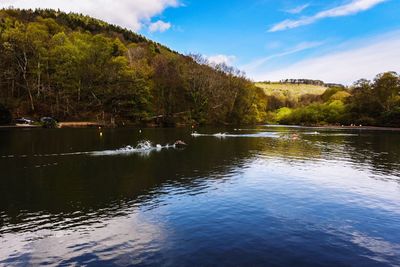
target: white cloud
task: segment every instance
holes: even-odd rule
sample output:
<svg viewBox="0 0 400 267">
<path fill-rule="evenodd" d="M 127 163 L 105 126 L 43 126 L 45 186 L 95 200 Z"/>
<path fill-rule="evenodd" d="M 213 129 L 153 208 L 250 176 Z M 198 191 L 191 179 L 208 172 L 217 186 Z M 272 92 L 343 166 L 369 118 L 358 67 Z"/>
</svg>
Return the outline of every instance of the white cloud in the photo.
<svg viewBox="0 0 400 267">
<path fill-rule="evenodd" d="M 171 23 L 165 22 L 161 20 L 159 20 L 155 22 L 150 24 L 149 27 L 149 31 L 151 32 L 155 32 L 159 31 L 160 32 L 164 32 L 171 28 Z"/>
<path fill-rule="evenodd" d="M 295 28 L 302 26 L 311 24 L 319 20 L 326 18 L 338 17 L 342 16 L 346 16 L 358 13 L 369 9 L 383 2 L 388 0 L 352 0 L 350 3 L 343 5 L 330 9 L 322 11 L 312 16 L 308 17 L 303 17 L 299 19 L 295 20 L 288 19 L 278 23 L 272 26 L 269 30 L 269 32 L 275 32 Z"/>
<path fill-rule="evenodd" d="M 242 69 L 249 73 L 253 72 L 272 59 L 281 57 L 297 53 L 306 50 L 317 47 L 323 44 L 323 42 L 302 42 L 294 47 L 285 51 L 265 57 L 257 59 L 247 64 L 240 67 Z"/>
<path fill-rule="evenodd" d="M 300 6 L 284 11 L 291 14 L 298 14 L 305 10 L 308 6 L 309 8 L 309 4 L 305 4 Z"/>
<path fill-rule="evenodd" d="M 221 55 L 207 56 L 208 61 L 212 64 L 221 64 L 232 65 L 236 59 L 236 57 L 232 55 L 225 55 L 219 54 Z"/>
<path fill-rule="evenodd" d="M 400 72 L 400 32 L 395 32 L 390 34 L 382 35 L 377 38 L 363 40 L 357 44 L 368 44 L 362 45 L 341 51 L 328 54 L 317 57 L 304 60 L 284 68 L 268 72 L 260 71 L 251 73 L 252 78 L 256 80 L 279 80 L 289 78 L 299 78 L 320 79 L 329 82 L 334 82 L 346 84 L 351 84 L 355 81 L 361 78 L 365 78 L 370 79 L 374 78 L 376 74 L 388 71 L 393 71 Z"/>
<path fill-rule="evenodd" d="M 0 236 L 0 243 L 3 244 L 7 239 L 7 246 L 4 245 L 0 246 L 0 255 L 5 259 L 23 255 L 33 256 L 24 258 L 24 264 L 31 266 L 37 265 L 38 262 L 45 262 L 51 258 L 54 266 L 66 264 L 63 260 L 67 254 L 70 259 L 76 258 L 82 255 L 81 249 L 76 249 L 78 244 L 82 245 L 83 237 L 86 242 L 85 249 L 95 251 L 99 261 L 113 261 L 118 266 L 116 259 L 126 258 L 123 254 L 130 253 L 139 247 L 143 247 L 148 246 L 156 241 L 161 242 L 168 237 L 164 225 L 160 222 L 154 223 L 147 217 L 146 213 L 137 208 L 122 208 L 118 214 L 130 214 L 110 216 L 101 220 L 92 215 L 85 221 L 85 225 L 72 223 L 73 220 L 69 219 L 62 221 L 64 227 L 54 227 L 51 229 L 40 227 L 34 231 L 30 231 L 22 232 L 18 231 L 6 233 Z M 119 247 L 122 243 L 125 248 L 111 253 L 103 248 Z M 47 214 L 43 214 L 43 221 L 49 222 L 54 215 Z"/>
<path fill-rule="evenodd" d="M 0 0 L 0 7 L 4 7 L 6 8 L 12 6 L 16 8 L 44 8 L 59 9 L 63 11 L 81 13 L 95 17 L 106 21 L 115 24 L 137 31 L 141 29 L 142 25 L 149 24 L 153 17 L 159 15 L 167 8 L 180 6 L 179 0 L 105 0 Z"/>
</svg>

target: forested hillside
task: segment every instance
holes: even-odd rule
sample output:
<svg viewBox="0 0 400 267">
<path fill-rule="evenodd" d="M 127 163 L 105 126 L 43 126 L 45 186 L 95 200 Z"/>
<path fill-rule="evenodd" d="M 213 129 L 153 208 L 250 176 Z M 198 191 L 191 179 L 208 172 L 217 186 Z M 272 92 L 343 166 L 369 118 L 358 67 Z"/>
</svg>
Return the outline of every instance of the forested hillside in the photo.
<svg viewBox="0 0 400 267">
<path fill-rule="evenodd" d="M 184 56 L 132 32 L 89 17 L 76 14 L 68 14 L 51 10 L 8 10 L 0 10 L 0 111 L 4 120 L 7 109 L 15 117 L 28 115 L 33 117 L 52 116 L 62 120 L 94 120 L 120 124 L 125 123 L 150 123 L 155 122 L 165 125 L 174 125 L 178 123 L 216 124 L 227 123 L 253 123 L 264 122 L 266 117 L 266 101 L 263 91 L 255 86 L 240 72 L 224 65 L 212 66 L 203 57 L 196 55 Z"/>
</svg>

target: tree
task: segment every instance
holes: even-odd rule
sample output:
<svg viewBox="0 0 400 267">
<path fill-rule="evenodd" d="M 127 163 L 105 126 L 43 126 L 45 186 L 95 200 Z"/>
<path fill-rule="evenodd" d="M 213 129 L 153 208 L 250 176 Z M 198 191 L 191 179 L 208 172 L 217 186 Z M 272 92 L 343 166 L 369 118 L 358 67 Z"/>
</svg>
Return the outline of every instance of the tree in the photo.
<svg viewBox="0 0 400 267">
<path fill-rule="evenodd" d="M 374 81 L 374 93 L 379 104 L 384 112 L 390 112 L 393 108 L 397 106 L 400 101 L 400 78 L 398 74 L 394 72 L 388 72 L 377 75 Z"/>
</svg>

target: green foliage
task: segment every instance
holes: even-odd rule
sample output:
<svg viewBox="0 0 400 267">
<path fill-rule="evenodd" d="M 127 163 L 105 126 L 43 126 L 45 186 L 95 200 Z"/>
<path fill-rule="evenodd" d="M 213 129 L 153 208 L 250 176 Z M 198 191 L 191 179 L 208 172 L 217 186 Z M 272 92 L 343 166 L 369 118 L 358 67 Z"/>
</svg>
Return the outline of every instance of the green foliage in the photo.
<svg viewBox="0 0 400 267">
<path fill-rule="evenodd" d="M 359 80 L 350 88 L 344 88 L 334 84 L 325 85 L 320 81 L 294 80 L 290 83 L 252 83 L 239 71 L 225 65 L 212 65 L 204 57 L 197 55 L 184 56 L 132 32 L 90 17 L 72 13 L 68 14 L 51 10 L 8 10 L 0 10 L 0 103 L 6 103 L 9 111 L 16 116 L 52 116 L 60 119 L 99 120 L 120 123 L 156 123 L 165 125 L 186 124 L 214 124 L 229 123 L 242 124 L 271 122 L 289 124 L 352 124 L 400 126 L 400 79 L 397 73 L 389 72 L 378 75 L 373 81 Z M 9 121 L 9 113 L 1 106 L 0 115 L 3 121 Z"/>
<path fill-rule="evenodd" d="M 355 83 L 352 89 L 352 95 L 347 100 L 349 112 L 353 115 L 353 119 L 360 123 L 377 125 L 400 126 L 399 120 L 397 116 L 399 107 L 400 109 L 400 78 L 398 74 L 393 72 L 388 72 L 377 75 L 373 82 L 365 80 L 360 80 Z"/>
<path fill-rule="evenodd" d="M 357 81 L 350 89 L 339 87 L 328 88 L 323 94 L 318 97 L 312 97 L 308 95 L 301 96 L 298 101 L 291 105 L 285 104 L 282 100 L 283 107 L 277 108 L 268 114 L 268 121 L 272 123 L 310 125 L 338 124 L 355 125 L 375 125 L 400 127 L 400 78 L 395 72 L 389 72 L 377 75 L 374 81 L 362 80 Z"/>
<path fill-rule="evenodd" d="M 232 118 L 234 123 L 239 124 L 252 124 L 265 123 L 267 114 L 266 112 L 267 106 L 267 102 L 264 93 L 260 88 L 252 86 L 240 88 L 239 97 L 237 97 L 232 113 L 233 113 Z"/>
<path fill-rule="evenodd" d="M 314 103 L 306 106 L 293 109 L 287 108 L 285 107 L 277 110 L 273 119 L 276 122 L 283 124 L 313 125 L 317 125 L 332 124 L 340 123 L 344 120 L 346 109 L 345 104 L 340 100 L 335 100 L 325 103 Z"/>
<path fill-rule="evenodd" d="M 278 109 L 276 113 L 275 121 L 280 122 L 282 122 L 286 120 L 290 117 L 293 111 L 292 109 L 285 107 Z"/>
<path fill-rule="evenodd" d="M 331 100 L 343 100 L 349 96 L 351 95 L 349 94 L 345 88 L 335 87 L 331 88 L 328 88 L 321 96 L 323 102 L 327 102 Z"/>
<path fill-rule="evenodd" d="M 344 100 L 345 102 L 347 98 L 351 96 L 352 95 L 348 92 L 344 90 L 343 91 L 339 91 L 332 95 L 329 99 L 330 100 L 339 100 L 343 102 Z"/>
<path fill-rule="evenodd" d="M 324 111 L 323 107 L 319 104 L 313 104 L 304 108 L 299 108 L 294 110 L 288 115 L 283 117 L 280 121 L 284 124 L 299 124 L 299 125 L 307 123 L 308 124 L 315 124 L 318 122 L 325 123 L 323 122 L 324 118 L 323 115 L 324 115 L 323 111 Z"/>
<path fill-rule="evenodd" d="M 193 55 L 183 56 L 161 45 L 129 31 L 86 16 L 49 10 L 10 10 L 0 10 L 0 102 L 9 103 L 13 113 L 39 117 L 43 115 L 66 119 L 107 120 L 111 122 L 154 122 L 167 124 L 184 123 L 210 124 L 215 123 L 259 123 L 265 120 L 267 103 L 264 92 L 257 88 L 238 71 L 225 65 L 211 66 L 204 57 Z"/>
</svg>

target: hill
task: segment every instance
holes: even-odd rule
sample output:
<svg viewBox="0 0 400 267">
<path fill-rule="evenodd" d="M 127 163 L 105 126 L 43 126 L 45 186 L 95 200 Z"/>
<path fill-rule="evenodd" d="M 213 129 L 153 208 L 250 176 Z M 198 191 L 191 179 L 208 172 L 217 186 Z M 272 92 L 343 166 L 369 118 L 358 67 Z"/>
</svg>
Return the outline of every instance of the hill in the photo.
<svg viewBox="0 0 400 267">
<path fill-rule="evenodd" d="M 265 94 L 270 96 L 274 95 L 275 96 L 284 96 L 289 97 L 298 98 L 304 95 L 321 95 L 329 88 L 324 85 L 302 84 L 280 83 L 265 83 L 261 82 L 254 84 L 258 87 L 264 90 Z"/>
<path fill-rule="evenodd" d="M 238 71 L 225 65 L 211 66 L 204 57 L 196 55 L 182 55 L 162 45 L 121 27 L 83 15 L 49 10 L 26 10 L 4 9 L 0 11 L 0 107 L 16 117 L 29 115 L 34 117 L 51 116 L 63 120 L 81 120 L 102 121 L 114 124 L 139 123 L 156 123 L 161 125 L 196 124 L 252 123 L 264 121 L 266 104 L 262 90 L 256 87 Z"/>
</svg>

